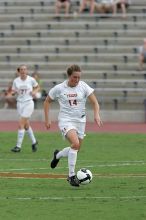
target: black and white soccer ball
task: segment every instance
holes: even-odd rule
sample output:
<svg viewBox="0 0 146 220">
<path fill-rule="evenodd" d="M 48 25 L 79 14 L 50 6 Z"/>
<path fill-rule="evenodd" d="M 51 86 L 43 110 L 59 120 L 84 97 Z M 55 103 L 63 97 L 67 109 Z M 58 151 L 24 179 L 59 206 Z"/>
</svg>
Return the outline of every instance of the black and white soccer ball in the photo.
<svg viewBox="0 0 146 220">
<path fill-rule="evenodd" d="M 85 168 L 81 168 L 78 172 L 77 170 L 77 177 L 80 182 L 80 184 L 84 185 L 89 184 L 92 180 L 93 176 L 91 171 L 90 170 Z"/>
</svg>

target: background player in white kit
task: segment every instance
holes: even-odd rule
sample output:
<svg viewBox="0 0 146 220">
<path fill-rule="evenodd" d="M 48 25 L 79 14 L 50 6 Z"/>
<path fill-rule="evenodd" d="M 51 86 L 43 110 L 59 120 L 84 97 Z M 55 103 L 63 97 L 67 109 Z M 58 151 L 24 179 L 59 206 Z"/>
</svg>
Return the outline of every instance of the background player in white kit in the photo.
<svg viewBox="0 0 146 220">
<path fill-rule="evenodd" d="M 21 147 L 23 140 L 25 132 L 25 130 L 28 134 L 32 142 L 32 150 L 33 152 L 37 151 L 37 146 L 38 142 L 37 142 L 32 129 L 29 122 L 29 118 L 30 118 L 34 110 L 34 105 L 33 98 L 35 95 L 39 90 L 39 86 L 35 79 L 32 77 L 28 75 L 28 69 L 26 65 L 21 65 L 20 68 L 19 75 L 13 82 L 12 89 L 13 93 L 16 93 L 17 97 L 17 109 L 18 113 L 20 116 L 18 130 L 17 142 L 15 147 L 10 150 L 14 152 L 19 152 L 21 151 Z"/>
<path fill-rule="evenodd" d="M 64 137 L 69 141 L 70 145 L 71 146 L 67 147 L 60 151 L 55 149 L 53 159 L 51 162 L 51 168 L 55 168 L 62 157 L 68 157 L 69 175 L 67 179 L 72 186 L 76 186 L 78 187 L 80 183 L 75 174 L 75 167 L 77 158 L 77 154 L 80 148 L 84 135 L 85 130 L 86 120 L 85 106 L 87 98 L 88 98 L 92 105 L 94 113 L 94 119 L 96 123 L 100 126 L 101 125 L 101 121 L 99 113 L 99 105 L 97 100 L 94 94 L 93 95 L 94 90 L 90 87 L 83 81 L 80 81 L 81 73 L 81 68 L 77 65 L 72 65 L 67 69 L 67 73 L 68 79 L 62 83 L 57 85 L 50 90 L 48 95 L 44 103 L 45 123 L 47 129 L 49 129 L 51 125 L 51 121 L 49 115 L 50 104 L 54 100 L 58 100 L 60 106 L 60 110 L 58 118 L 59 123 L 58 124 L 61 131 Z"/>
</svg>

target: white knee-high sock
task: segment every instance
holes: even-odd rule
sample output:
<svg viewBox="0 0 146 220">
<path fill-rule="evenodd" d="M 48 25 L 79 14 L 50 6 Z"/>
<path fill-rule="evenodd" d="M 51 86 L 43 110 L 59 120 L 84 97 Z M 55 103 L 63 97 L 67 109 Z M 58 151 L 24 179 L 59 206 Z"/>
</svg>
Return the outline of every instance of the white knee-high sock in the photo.
<svg viewBox="0 0 146 220">
<path fill-rule="evenodd" d="M 67 147 L 57 153 L 56 158 L 59 159 L 62 157 L 68 157 L 68 153 L 70 149 L 70 147 Z"/>
<path fill-rule="evenodd" d="M 35 144 L 36 143 L 36 139 L 33 132 L 32 128 L 29 126 L 29 127 L 26 131 L 32 142 L 32 144 Z"/>
<path fill-rule="evenodd" d="M 78 150 L 75 150 L 71 148 L 70 149 L 68 153 L 68 159 L 69 173 L 69 177 L 76 175 L 75 174 L 75 167 L 77 159 L 77 156 Z"/>
<path fill-rule="evenodd" d="M 25 130 L 23 129 L 19 129 L 18 131 L 17 138 L 17 142 L 16 146 L 20 148 L 21 148 L 22 143 L 24 138 Z"/>
</svg>

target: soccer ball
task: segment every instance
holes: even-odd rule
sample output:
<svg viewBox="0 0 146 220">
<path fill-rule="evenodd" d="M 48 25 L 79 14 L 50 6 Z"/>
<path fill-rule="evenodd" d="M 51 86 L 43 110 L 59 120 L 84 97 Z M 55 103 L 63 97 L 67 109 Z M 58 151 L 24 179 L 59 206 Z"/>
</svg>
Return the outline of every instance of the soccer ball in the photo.
<svg viewBox="0 0 146 220">
<path fill-rule="evenodd" d="M 77 177 L 81 184 L 84 185 L 89 184 L 91 181 L 93 177 L 93 176 L 90 170 L 85 168 L 81 168 L 77 173 Z"/>
</svg>

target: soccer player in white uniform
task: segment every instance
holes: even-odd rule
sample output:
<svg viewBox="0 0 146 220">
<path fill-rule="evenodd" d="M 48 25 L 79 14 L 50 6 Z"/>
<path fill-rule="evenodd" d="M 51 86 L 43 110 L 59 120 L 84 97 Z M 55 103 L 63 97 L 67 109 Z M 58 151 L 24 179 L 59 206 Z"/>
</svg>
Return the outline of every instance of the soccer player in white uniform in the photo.
<svg viewBox="0 0 146 220">
<path fill-rule="evenodd" d="M 68 79 L 52 88 L 49 92 L 44 102 L 45 124 L 46 128 L 49 129 L 51 125 L 51 121 L 49 115 L 50 105 L 52 101 L 57 100 L 60 105 L 60 110 L 58 118 L 59 123 L 58 124 L 61 131 L 64 137 L 69 141 L 70 145 L 62 150 L 61 151 L 57 150 L 54 151 L 54 156 L 51 162 L 51 168 L 55 168 L 62 157 L 68 157 L 68 163 L 69 171 L 68 182 L 73 186 L 79 186 L 79 181 L 76 176 L 75 171 L 75 167 L 77 158 L 77 154 L 80 148 L 84 135 L 85 130 L 86 120 L 85 106 L 87 98 L 88 98 L 92 105 L 94 113 L 94 119 L 96 123 L 100 126 L 101 125 L 101 121 L 99 113 L 99 105 L 97 100 L 94 94 L 94 90 L 85 83 L 84 81 L 80 81 L 81 73 L 81 68 L 77 65 L 72 65 L 67 69 L 67 73 Z"/>
<path fill-rule="evenodd" d="M 37 145 L 38 143 L 35 137 L 32 129 L 29 122 L 29 118 L 30 118 L 34 110 L 34 105 L 33 98 L 35 95 L 39 90 L 39 86 L 35 79 L 32 77 L 28 75 L 28 69 L 26 65 L 21 65 L 19 69 L 19 76 L 13 81 L 12 90 L 17 96 L 17 111 L 20 116 L 19 122 L 19 126 L 16 146 L 10 150 L 14 152 L 19 152 L 21 151 L 21 147 L 23 140 L 25 132 L 25 130 L 28 134 L 32 142 L 32 150 L 33 152 L 37 151 Z"/>
</svg>

